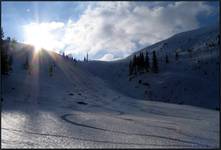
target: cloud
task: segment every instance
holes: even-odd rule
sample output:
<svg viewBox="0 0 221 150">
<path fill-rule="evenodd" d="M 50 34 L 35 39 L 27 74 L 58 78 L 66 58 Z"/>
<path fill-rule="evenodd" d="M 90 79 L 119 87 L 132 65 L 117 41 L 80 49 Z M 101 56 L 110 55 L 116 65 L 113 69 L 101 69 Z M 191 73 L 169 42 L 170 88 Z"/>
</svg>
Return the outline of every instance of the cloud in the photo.
<svg viewBox="0 0 221 150">
<path fill-rule="evenodd" d="M 97 60 L 106 61 L 110 61 L 114 59 L 114 56 L 111 54 L 106 54 L 101 58 Z"/>
<path fill-rule="evenodd" d="M 90 54 L 92 58 L 97 58 L 99 53 L 105 50 L 107 53 L 101 59 L 112 59 L 116 56 L 121 58 L 127 56 L 131 53 L 139 48 L 149 45 L 169 37 L 176 33 L 196 28 L 200 25 L 196 17 L 202 13 L 209 15 L 212 11 L 210 6 L 203 2 L 184 2 L 166 3 L 159 5 L 144 5 L 149 3 L 143 3 L 143 5 L 136 5 L 139 3 L 129 2 L 100 2 L 93 5 L 89 5 L 77 21 L 69 20 L 66 27 L 65 38 L 64 38 L 67 45 L 71 45 L 71 49 L 67 47 L 66 51 L 79 55 L 82 51 Z"/>
<path fill-rule="evenodd" d="M 176 33 L 197 28 L 199 26 L 198 15 L 201 14 L 210 15 L 212 11 L 212 7 L 204 2 L 183 2 L 178 2 L 105 2 L 89 3 L 77 20 L 72 20 L 70 19 L 66 22 L 55 22 L 43 23 L 41 24 L 42 28 L 47 28 L 47 30 L 57 37 L 53 39 L 57 49 L 63 49 L 67 54 L 72 53 L 74 57 L 77 57 L 81 59 L 88 53 L 91 59 L 108 60 L 112 60 L 116 58 L 122 58 L 127 56 L 133 52 L 139 49 L 169 37 Z"/>
</svg>

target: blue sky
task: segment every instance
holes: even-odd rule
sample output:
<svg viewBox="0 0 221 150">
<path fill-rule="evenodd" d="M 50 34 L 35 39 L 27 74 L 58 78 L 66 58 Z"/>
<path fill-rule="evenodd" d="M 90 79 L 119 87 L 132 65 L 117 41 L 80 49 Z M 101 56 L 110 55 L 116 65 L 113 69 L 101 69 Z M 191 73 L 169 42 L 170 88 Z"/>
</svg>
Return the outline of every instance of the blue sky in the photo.
<svg viewBox="0 0 221 150">
<path fill-rule="evenodd" d="M 218 1 L 208 2 L 182 2 L 184 1 L 172 2 L 62 2 L 56 1 L 58 2 L 2 2 L 2 19 L 1 21 L 5 36 L 9 36 L 21 42 L 35 44 L 39 44 L 43 47 L 50 48 L 58 52 L 63 51 L 68 54 L 70 53 L 79 59 L 82 59 L 88 51 L 90 59 L 111 60 L 125 57 L 135 51 L 169 37 L 177 33 L 213 24 L 218 24 L 219 20 L 219 5 Z M 43 41 L 37 38 L 44 36 Z"/>
</svg>

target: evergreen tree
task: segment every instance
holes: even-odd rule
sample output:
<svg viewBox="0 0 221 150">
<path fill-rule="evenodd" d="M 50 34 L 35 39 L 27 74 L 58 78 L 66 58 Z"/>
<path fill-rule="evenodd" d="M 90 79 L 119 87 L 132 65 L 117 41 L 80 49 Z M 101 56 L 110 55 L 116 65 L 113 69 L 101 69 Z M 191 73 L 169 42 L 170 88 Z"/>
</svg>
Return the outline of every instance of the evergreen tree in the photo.
<svg viewBox="0 0 221 150">
<path fill-rule="evenodd" d="M 190 57 L 192 57 L 192 49 L 190 48 L 189 47 L 188 52 Z"/>
<path fill-rule="evenodd" d="M 143 53 L 141 51 L 140 56 L 140 70 L 143 71 L 144 71 L 145 67 L 145 62 Z"/>
<path fill-rule="evenodd" d="M 2 27 L 1 28 L 1 41 L 3 41 L 4 35 L 4 33 Z"/>
<path fill-rule="evenodd" d="M 133 57 L 133 63 L 132 64 L 135 76 L 137 73 L 137 59 L 135 54 Z"/>
<path fill-rule="evenodd" d="M 11 40 L 11 38 L 9 37 L 7 37 L 6 41 L 9 43 Z"/>
<path fill-rule="evenodd" d="M 175 56 L 176 62 L 179 58 L 179 56 L 177 51 L 176 50 Z"/>
<path fill-rule="evenodd" d="M 30 67 L 28 56 L 27 55 L 23 66 L 25 70 L 28 70 Z"/>
<path fill-rule="evenodd" d="M 4 48 L 2 48 L 1 51 L 1 73 L 4 74 L 8 74 L 9 70 L 10 70 L 9 61 L 8 53 L 6 49 Z"/>
<path fill-rule="evenodd" d="M 156 53 L 157 52 L 153 51 L 152 56 L 152 70 L 154 73 L 158 73 L 159 71 L 157 58 Z"/>
<path fill-rule="evenodd" d="M 9 69 L 12 70 L 13 58 L 11 54 L 9 57 Z"/>
<path fill-rule="evenodd" d="M 145 68 L 147 72 L 149 72 L 150 64 L 149 63 L 149 59 L 148 52 L 146 51 L 145 64 Z"/>
<path fill-rule="evenodd" d="M 77 64 L 77 60 L 74 58 L 73 60 L 75 64 Z"/>
<path fill-rule="evenodd" d="M 9 60 L 8 52 L 8 48 L 5 46 L 5 42 L 3 41 L 4 35 L 3 29 L 1 27 L 1 74 L 3 74 L 7 75 L 10 69 Z"/>
<path fill-rule="evenodd" d="M 53 66 L 51 64 L 49 67 L 49 76 L 51 77 L 53 74 Z"/>
<path fill-rule="evenodd" d="M 65 52 L 63 52 L 62 55 L 63 58 L 65 58 Z"/>
<path fill-rule="evenodd" d="M 166 64 L 170 63 L 169 62 L 169 59 L 167 54 L 165 58 L 166 60 Z"/>
<path fill-rule="evenodd" d="M 34 67 L 30 64 L 29 63 L 28 71 L 29 75 L 31 75 L 33 68 Z"/>
<path fill-rule="evenodd" d="M 133 71 L 133 65 L 131 60 L 129 63 L 129 75 L 132 75 Z"/>
</svg>

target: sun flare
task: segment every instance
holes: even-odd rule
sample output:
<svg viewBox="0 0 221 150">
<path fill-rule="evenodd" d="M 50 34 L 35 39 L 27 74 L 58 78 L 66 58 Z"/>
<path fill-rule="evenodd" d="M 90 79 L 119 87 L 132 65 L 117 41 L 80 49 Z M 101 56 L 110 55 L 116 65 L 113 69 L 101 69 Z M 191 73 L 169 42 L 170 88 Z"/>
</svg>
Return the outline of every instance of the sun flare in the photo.
<svg viewBox="0 0 221 150">
<path fill-rule="evenodd" d="M 51 33 L 49 29 L 45 28 L 40 25 L 36 23 L 33 23 L 29 24 L 24 27 L 25 35 L 25 43 L 33 45 L 36 51 L 38 51 L 42 48 L 49 50 L 52 50 L 53 48 L 53 35 Z"/>
</svg>

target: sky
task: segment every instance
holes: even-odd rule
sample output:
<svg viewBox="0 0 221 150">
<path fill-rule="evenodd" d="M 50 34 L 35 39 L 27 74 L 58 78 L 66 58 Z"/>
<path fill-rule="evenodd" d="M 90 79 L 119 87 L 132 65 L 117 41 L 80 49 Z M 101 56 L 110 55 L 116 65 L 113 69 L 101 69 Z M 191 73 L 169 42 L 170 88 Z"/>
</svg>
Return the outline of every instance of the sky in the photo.
<svg viewBox="0 0 221 150">
<path fill-rule="evenodd" d="M 126 2 L 113 2 L 109 1 L 103 2 L 92 2 L 88 1 L 70 2 L 66 1 L 44 2 L 32 2 L 2 2 L 1 23 L 5 37 L 10 36 L 8 37 L 14 38 L 18 41 L 24 43 L 28 43 L 58 52 L 65 52 L 65 54 L 71 54 L 78 59 L 82 59 L 88 53 L 90 59 L 108 61 L 120 59 L 126 57 L 132 53 L 150 45 L 170 37 L 171 36 L 178 33 L 210 25 L 219 23 L 219 5 L 218 1 L 193 1 L 187 2 L 183 1 L 161 2 L 163 1 L 147 2 Z"/>
</svg>

